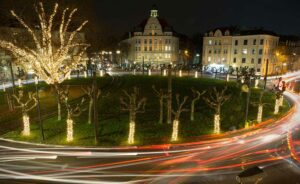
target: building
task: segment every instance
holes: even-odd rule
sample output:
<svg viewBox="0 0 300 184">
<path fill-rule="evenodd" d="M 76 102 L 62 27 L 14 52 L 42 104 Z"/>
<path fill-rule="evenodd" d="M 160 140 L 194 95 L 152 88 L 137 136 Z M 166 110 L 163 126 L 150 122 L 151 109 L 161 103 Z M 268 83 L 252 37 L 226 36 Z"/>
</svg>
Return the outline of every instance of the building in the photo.
<svg viewBox="0 0 300 184">
<path fill-rule="evenodd" d="M 157 65 L 164 64 L 168 64 L 173 63 L 178 61 L 179 45 L 179 39 L 176 33 L 170 25 L 163 19 L 159 17 L 158 9 L 154 5 L 150 13 L 150 17 L 145 20 L 134 29 L 134 31 L 129 33 L 129 38 L 125 39 L 120 43 L 127 43 L 129 46 L 128 52 L 127 59 L 130 63 L 142 63 L 143 61 L 147 64 Z"/>
<path fill-rule="evenodd" d="M 202 59 L 203 65 L 212 68 L 223 68 L 228 69 L 230 66 L 234 68 L 239 67 L 245 67 L 254 68 L 257 74 L 264 75 L 266 72 L 266 67 L 268 62 L 268 74 L 276 73 L 275 70 L 277 62 L 276 60 L 274 51 L 277 46 L 279 41 L 279 37 L 273 32 L 267 31 L 261 29 L 247 30 L 242 30 L 235 27 L 229 27 L 227 28 L 218 28 L 209 32 L 205 34 L 203 41 L 203 48 Z"/>
</svg>

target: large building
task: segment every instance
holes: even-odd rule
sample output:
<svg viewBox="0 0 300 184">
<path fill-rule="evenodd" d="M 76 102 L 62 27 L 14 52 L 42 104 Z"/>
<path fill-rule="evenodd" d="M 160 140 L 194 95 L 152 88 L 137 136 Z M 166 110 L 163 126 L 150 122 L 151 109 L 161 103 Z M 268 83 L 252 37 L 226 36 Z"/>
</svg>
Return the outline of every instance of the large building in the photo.
<svg viewBox="0 0 300 184">
<path fill-rule="evenodd" d="M 127 43 L 129 46 L 129 52 L 127 58 L 129 62 L 134 63 L 140 63 L 144 61 L 147 64 L 157 65 L 164 64 L 168 64 L 173 63 L 178 61 L 179 47 L 179 39 L 174 31 L 170 25 L 163 19 L 159 17 L 158 10 L 155 5 L 151 10 L 149 18 L 145 20 L 130 33 L 128 39 L 122 41 L 121 43 Z"/>
<path fill-rule="evenodd" d="M 249 30 L 242 30 L 235 27 L 231 27 L 227 28 L 218 28 L 209 32 L 205 34 L 203 41 L 203 52 L 202 61 L 204 66 L 220 68 L 229 68 L 230 66 L 234 68 L 239 67 L 245 67 L 254 68 L 257 74 L 265 75 L 266 71 L 267 62 L 269 63 L 268 68 L 268 74 L 272 74 L 276 73 L 275 69 L 277 64 L 278 64 L 274 52 L 277 46 L 278 46 L 279 38 L 275 33 L 269 31 L 265 31 L 261 29 Z"/>
</svg>

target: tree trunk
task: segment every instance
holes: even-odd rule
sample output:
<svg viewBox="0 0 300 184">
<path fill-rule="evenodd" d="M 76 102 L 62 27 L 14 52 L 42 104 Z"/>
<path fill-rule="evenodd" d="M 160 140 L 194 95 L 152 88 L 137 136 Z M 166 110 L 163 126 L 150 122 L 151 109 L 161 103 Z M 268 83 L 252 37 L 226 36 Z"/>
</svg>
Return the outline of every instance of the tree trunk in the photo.
<svg viewBox="0 0 300 184">
<path fill-rule="evenodd" d="M 58 113 L 58 119 L 56 120 L 61 121 L 61 104 L 59 99 L 57 100 L 57 107 L 58 109 L 57 109 L 57 113 Z M 59 98 L 59 97 L 58 97 Z"/>
<path fill-rule="evenodd" d="M 279 106 L 282 107 L 283 106 L 283 102 L 284 100 L 283 95 L 281 95 L 279 101 Z"/>
<path fill-rule="evenodd" d="M 259 123 L 263 122 L 262 121 L 263 109 L 263 105 L 259 105 L 258 108 L 257 121 Z"/>
<path fill-rule="evenodd" d="M 25 136 L 30 136 L 30 120 L 28 114 L 24 112 L 23 115 L 22 120 L 23 118 L 23 130 L 22 134 Z"/>
<path fill-rule="evenodd" d="M 178 131 L 179 127 L 179 120 L 175 119 L 174 118 L 173 124 L 173 128 L 172 133 L 171 142 L 175 142 L 178 141 L 178 133 L 179 129 Z"/>
<path fill-rule="evenodd" d="M 215 134 L 219 134 L 220 132 L 220 114 L 215 114 L 214 117 L 214 132 Z"/>
<path fill-rule="evenodd" d="M 132 111 L 134 110 L 131 110 L 129 120 L 129 129 L 128 140 L 128 144 L 134 144 L 135 140 L 135 121 L 136 117 L 135 112 Z"/>
<path fill-rule="evenodd" d="M 195 107 L 195 100 L 193 100 L 191 104 L 191 109 L 190 120 L 193 121 L 194 121 L 194 117 Z"/>
<path fill-rule="evenodd" d="M 91 124 L 92 120 L 93 110 L 93 99 L 90 99 L 89 106 L 89 112 L 88 117 L 89 115 L 88 120 L 88 124 Z"/>
<path fill-rule="evenodd" d="M 72 142 L 74 138 L 73 135 L 73 121 L 70 116 L 71 115 L 68 115 L 67 122 L 67 142 Z"/>
<path fill-rule="evenodd" d="M 275 104 L 274 113 L 276 116 L 279 112 L 280 102 L 280 100 L 276 98 Z"/>
<path fill-rule="evenodd" d="M 5 95 L 7 100 L 7 104 L 9 108 L 9 111 L 13 111 L 14 109 L 11 96 L 9 93 L 5 93 L 7 94 Z"/>
<path fill-rule="evenodd" d="M 163 122 L 163 98 L 161 98 L 160 101 L 160 116 L 159 123 L 162 124 Z"/>
</svg>

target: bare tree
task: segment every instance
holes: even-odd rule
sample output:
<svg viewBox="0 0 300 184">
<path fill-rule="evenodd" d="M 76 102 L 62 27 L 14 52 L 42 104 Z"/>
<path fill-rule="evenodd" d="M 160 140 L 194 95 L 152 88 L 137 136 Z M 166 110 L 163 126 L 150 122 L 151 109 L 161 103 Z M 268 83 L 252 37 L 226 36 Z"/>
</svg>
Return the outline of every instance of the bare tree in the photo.
<svg viewBox="0 0 300 184">
<path fill-rule="evenodd" d="M 139 89 L 136 87 L 134 87 L 133 91 L 130 95 L 126 90 L 123 90 L 124 95 L 126 96 L 125 98 L 123 97 L 120 98 L 121 108 L 122 111 L 128 111 L 129 113 L 129 127 L 128 144 L 134 144 L 135 140 L 135 133 L 136 115 L 139 113 L 143 113 L 145 112 L 146 98 L 141 98 L 140 96 Z M 124 99 L 127 98 L 127 100 Z"/>
<path fill-rule="evenodd" d="M 214 133 L 218 134 L 221 131 L 220 124 L 221 106 L 228 100 L 229 100 L 230 96 L 225 94 L 228 88 L 227 86 L 222 90 L 220 91 L 219 92 L 215 86 L 212 91 L 209 92 L 209 97 L 205 97 L 203 98 L 210 107 L 215 110 L 214 121 Z"/>
<path fill-rule="evenodd" d="M 163 122 L 163 118 L 164 112 L 163 114 L 164 109 L 163 111 L 164 107 L 164 99 L 168 98 L 168 94 L 166 92 L 165 93 L 163 89 L 160 89 L 159 91 L 155 88 L 154 84 L 152 87 L 155 93 L 159 100 L 160 108 L 160 114 L 159 123 L 162 124 Z"/>
<path fill-rule="evenodd" d="M 89 111 L 88 120 L 88 124 L 91 124 L 93 113 L 93 106 L 95 102 L 94 102 L 94 93 L 95 91 L 93 90 L 96 90 L 96 98 L 95 100 L 99 100 L 98 99 L 101 94 L 101 90 L 99 89 L 95 89 L 94 85 L 89 86 L 81 87 L 83 92 L 88 96 L 89 100 Z"/>
<path fill-rule="evenodd" d="M 28 97 L 25 96 L 23 90 L 18 91 L 18 95 L 13 95 L 13 97 L 16 101 L 18 105 L 15 106 L 15 108 L 20 109 L 22 110 L 23 128 L 23 132 L 22 132 L 24 136 L 29 136 L 30 134 L 30 119 L 28 115 L 28 111 L 29 112 L 34 108 L 36 107 L 37 103 L 36 95 L 31 93 L 31 92 L 28 93 Z"/>
<path fill-rule="evenodd" d="M 264 106 L 268 105 L 268 103 L 263 103 L 263 98 L 264 92 L 263 90 L 260 94 L 259 101 L 257 102 L 251 103 L 254 105 L 258 106 L 257 121 L 259 123 L 263 122 L 262 121 L 263 115 L 263 110 Z"/>
<path fill-rule="evenodd" d="M 178 135 L 179 129 L 180 117 L 182 113 L 182 112 L 186 112 L 189 110 L 184 108 L 185 103 L 187 102 L 188 96 L 185 96 L 182 101 L 181 103 L 180 100 L 180 95 L 178 94 L 176 94 L 176 98 L 177 108 L 176 112 L 175 110 L 172 110 L 172 114 L 174 115 L 173 126 L 171 140 L 172 142 L 177 141 L 178 141 Z"/>
<path fill-rule="evenodd" d="M 193 95 L 193 97 L 191 105 L 191 109 L 190 120 L 193 121 L 194 121 L 194 117 L 195 107 L 196 102 L 200 100 L 200 97 L 206 93 L 206 91 L 201 91 L 203 92 L 198 91 L 193 88 L 191 88 Z"/>
<path fill-rule="evenodd" d="M 82 98 L 81 102 L 74 105 L 71 105 L 69 102 L 69 86 L 66 86 L 68 87 L 64 89 L 60 96 L 61 100 L 61 102 L 63 102 L 66 108 L 67 112 L 67 118 L 66 122 L 67 126 L 67 139 L 66 137 L 67 142 L 70 142 L 74 140 L 74 123 L 73 118 L 76 117 L 80 116 L 86 109 L 82 107 L 84 104 L 85 100 L 86 99 Z"/>
</svg>

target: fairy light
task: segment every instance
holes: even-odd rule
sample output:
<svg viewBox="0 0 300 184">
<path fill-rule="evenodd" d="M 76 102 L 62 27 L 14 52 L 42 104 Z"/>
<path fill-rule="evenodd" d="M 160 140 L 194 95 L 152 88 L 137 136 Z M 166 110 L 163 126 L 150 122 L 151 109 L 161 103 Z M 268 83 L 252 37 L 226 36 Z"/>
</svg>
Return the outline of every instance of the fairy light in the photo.
<svg viewBox="0 0 300 184">
<path fill-rule="evenodd" d="M 226 76 L 226 80 L 228 83 L 230 79 L 230 75 L 228 73 Z"/>
<path fill-rule="evenodd" d="M 165 68 L 163 71 L 163 76 L 166 76 L 167 74 L 167 70 Z"/>
<path fill-rule="evenodd" d="M 134 144 L 135 140 L 134 141 L 135 137 L 134 134 L 135 136 L 135 122 L 131 121 L 129 124 L 129 131 L 128 140 L 128 144 Z"/>
<path fill-rule="evenodd" d="M 280 100 L 276 98 L 275 104 L 274 113 L 276 116 L 279 112 L 280 102 Z"/>
<path fill-rule="evenodd" d="M 24 114 L 22 118 L 23 120 L 23 130 L 22 134 L 25 136 L 30 136 L 30 123 L 29 116 L 26 114 Z"/>
<path fill-rule="evenodd" d="M 69 118 L 67 120 L 67 142 L 72 142 L 74 138 L 73 137 L 73 120 Z"/>
<path fill-rule="evenodd" d="M 259 123 L 263 122 L 262 121 L 263 107 L 263 105 L 259 105 L 258 108 L 257 121 Z"/>
<path fill-rule="evenodd" d="M 258 88 L 259 82 L 259 80 L 257 79 L 255 79 L 255 88 Z"/>
<path fill-rule="evenodd" d="M 100 77 L 103 77 L 104 73 L 103 75 L 103 70 L 100 70 Z"/>
<path fill-rule="evenodd" d="M 149 69 L 148 74 L 150 77 L 152 74 L 151 69 Z"/>
<path fill-rule="evenodd" d="M 198 72 L 196 70 L 195 74 L 195 78 L 198 78 Z"/>
<path fill-rule="evenodd" d="M 279 106 L 282 107 L 283 105 L 283 103 L 284 99 L 282 95 L 281 94 L 279 101 Z"/>
<path fill-rule="evenodd" d="M 87 78 L 87 73 L 88 72 L 84 71 L 84 77 Z"/>
<path fill-rule="evenodd" d="M 215 114 L 214 117 L 214 132 L 215 134 L 219 134 L 220 132 L 220 115 L 219 114 Z"/>
<path fill-rule="evenodd" d="M 2 83 L 2 86 L 3 92 L 6 92 L 6 87 L 4 83 Z"/>
<path fill-rule="evenodd" d="M 182 70 L 180 70 L 179 73 L 179 77 L 182 77 Z"/>
<path fill-rule="evenodd" d="M 21 18 L 13 11 L 10 12 L 28 32 L 33 40 L 35 45 L 34 49 L 18 46 L 11 42 L 0 40 L 0 47 L 9 51 L 17 58 L 21 58 L 20 65 L 27 70 L 30 65 L 35 73 L 48 84 L 56 84 L 61 83 L 70 76 L 71 71 L 77 68 L 78 64 L 80 64 L 83 56 L 85 54 L 88 44 L 80 43 L 74 40 L 79 33 L 87 23 L 88 21 L 83 22 L 74 32 L 67 32 L 70 24 L 77 9 L 70 11 L 66 8 L 63 12 L 61 22 L 59 28 L 59 33 L 60 45 L 53 50 L 53 29 L 52 31 L 54 17 L 56 16 L 58 9 L 58 4 L 55 4 L 52 14 L 46 19 L 44 7 L 41 1 L 37 9 L 41 30 L 40 32 L 35 31 L 26 24 L 24 20 Z M 70 57 L 69 53 L 73 52 L 75 57 Z M 41 34 L 41 36 L 37 36 L 37 34 Z"/>
<path fill-rule="evenodd" d="M 179 121 L 178 120 L 174 120 L 173 123 L 173 127 L 171 141 L 174 142 L 178 141 L 178 135 Z"/>
<path fill-rule="evenodd" d="M 20 79 L 18 79 L 18 86 L 21 87 L 22 87 L 22 80 Z"/>
</svg>

